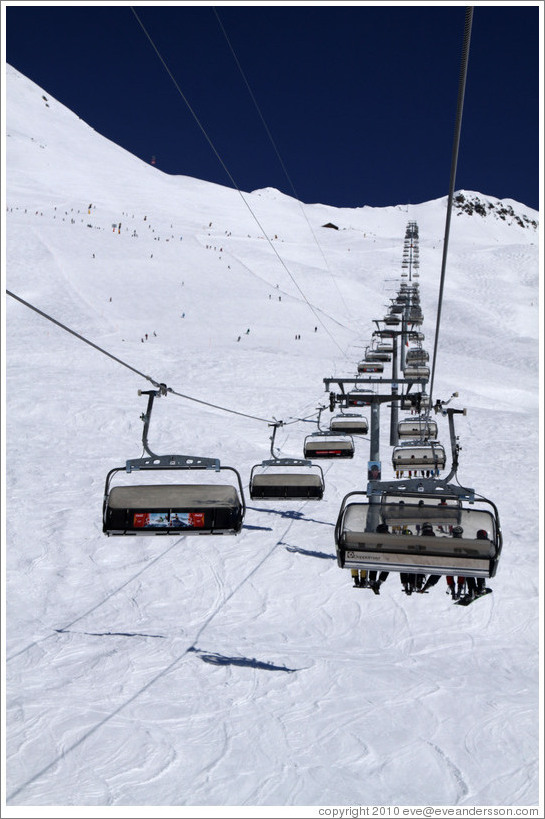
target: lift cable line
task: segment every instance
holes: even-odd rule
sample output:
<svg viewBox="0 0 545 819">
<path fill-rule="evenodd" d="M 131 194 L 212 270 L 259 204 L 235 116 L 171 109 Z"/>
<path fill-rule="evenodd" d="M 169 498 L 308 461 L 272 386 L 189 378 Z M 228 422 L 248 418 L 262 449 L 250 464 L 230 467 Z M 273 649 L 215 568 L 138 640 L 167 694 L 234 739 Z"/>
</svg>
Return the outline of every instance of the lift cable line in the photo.
<svg viewBox="0 0 545 819">
<path fill-rule="evenodd" d="M 303 216 L 307 224 L 324 262 L 334 285 L 343 304 L 347 317 L 349 316 L 349 312 L 348 307 L 329 266 L 327 259 L 312 227 L 297 192 L 273 137 L 256 99 L 254 94 L 231 42 L 218 14 L 216 8 L 213 8 L 215 16 L 234 59 L 259 116 L 285 176 L 298 203 Z"/>
<path fill-rule="evenodd" d="M 466 7 L 466 13 L 458 93 L 456 119 L 451 163 L 449 193 L 448 199 L 441 272 L 433 355 L 429 390 L 430 408 L 432 405 L 433 388 L 437 355 L 438 343 L 442 306 L 451 218 L 455 184 L 464 99 L 473 13 L 473 7 Z"/>
<path fill-rule="evenodd" d="M 269 424 L 273 424 L 271 420 L 215 404 L 177 391 L 166 386 L 163 382 L 159 382 L 111 353 L 38 308 L 6 288 L 6 294 L 67 332 L 106 356 L 148 381 L 154 386 L 162 391 L 162 394 L 169 393 L 181 398 L 191 401 L 228 413 L 244 417 Z M 284 425 L 307 421 L 315 415 L 302 418 L 297 418 L 283 422 Z"/>
<path fill-rule="evenodd" d="M 233 186 L 237 191 L 279 261 L 307 305 L 335 345 L 340 351 L 344 357 L 348 358 L 346 351 L 342 349 L 337 341 L 322 320 L 318 312 L 309 301 L 284 261 L 276 249 L 273 243 L 246 199 L 203 126 L 180 87 L 152 39 L 137 14 L 133 7 L 130 8 L 156 54 L 175 86 L 177 90 L 214 153 Z"/>
<path fill-rule="evenodd" d="M 159 387 L 159 383 L 149 376 L 115 356 L 51 316 L 9 290 L 6 289 L 6 294 L 53 323 L 59 327 L 118 363 L 145 379 L 151 382 L 154 386 Z"/>
<path fill-rule="evenodd" d="M 109 352 L 30 303 L 19 296 L 6 289 L 6 294 L 53 323 L 65 331 L 69 333 L 98 351 L 151 383 L 157 388 L 161 388 L 165 386 L 162 382 L 158 382 L 151 377 L 119 358 Z M 224 407 L 184 394 L 178 392 L 170 388 L 166 388 L 166 391 L 173 394 L 191 401 L 215 408 L 215 409 L 270 424 L 270 420 Z"/>
</svg>

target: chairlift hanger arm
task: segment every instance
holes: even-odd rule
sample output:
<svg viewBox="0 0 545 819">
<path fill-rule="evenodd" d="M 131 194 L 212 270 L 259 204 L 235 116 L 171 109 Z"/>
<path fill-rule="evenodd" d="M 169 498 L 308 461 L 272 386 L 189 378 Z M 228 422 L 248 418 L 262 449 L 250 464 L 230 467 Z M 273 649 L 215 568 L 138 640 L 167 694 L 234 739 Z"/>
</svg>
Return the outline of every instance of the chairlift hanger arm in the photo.
<svg viewBox="0 0 545 819">
<path fill-rule="evenodd" d="M 454 414 L 461 414 L 466 415 L 466 409 L 461 410 L 459 409 L 448 408 L 446 412 L 448 416 L 452 456 L 452 467 L 451 471 L 447 477 L 447 479 L 451 479 L 457 472 L 459 461 L 458 454 L 461 448 L 458 443 L 458 439 L 455 433 L 454 420 Z"/>
<path fill-rule="evenodd" d="M 138 395 L 148 395 L 148 403 L 146 413 L 141 415 L 141 419 L 144 423 L 142 438 L 143 447 L 150 457 L 126 460 L 125 470 L 129 473 L 136 470 L 169 469 L 213 470 L 230 469 L 236 472 L 232 467 L 221 467 L 219 459 L 182 455 L 157 455 L 150 450 L 148 442 L 148 434 L 154 400 L 158 396 L 166 396 L 167 392 L 172 391 L 165 384 L 161 383 L 158 390 L 138 391 Z"/>
<path fill-rule="evenodd" d="M 168 390 L 165 384 L 160 384 L 158 390 L 145 390 L 147 391 L 138 390 L 138 395 L 148 395 L 148 403 L 146 413 L 141 414 L 141 420 L 143 421 L 144 425 L 142 436 L 142 441 L 144 449 L 151 457 L 158 457 L 149 449 L 148 440 L 148 434 L 154 400 L 156 396 L 166 395 Z"/>
<path fill-rule="evenodd" d="M 273 432 L 270 439 L 271 443 L 270 448 L 271 456 L 273 459 L 277 459 L 274 453 L 274 443 L 276 435 L 276 432 L 279 427 L 283 426 L 284 421 L 274 421 L 274 423 L 268 425 L 273 427 Z"/>
<path fill-rule="evenodd" d="M 323 431 L 321 428 L 320 424 L 321 420 L 321 416 L 326 407 L 325 405 L 320 405 L 317 409 L 318 412 L 317 425 L 318 430 Z"/>
</svg>

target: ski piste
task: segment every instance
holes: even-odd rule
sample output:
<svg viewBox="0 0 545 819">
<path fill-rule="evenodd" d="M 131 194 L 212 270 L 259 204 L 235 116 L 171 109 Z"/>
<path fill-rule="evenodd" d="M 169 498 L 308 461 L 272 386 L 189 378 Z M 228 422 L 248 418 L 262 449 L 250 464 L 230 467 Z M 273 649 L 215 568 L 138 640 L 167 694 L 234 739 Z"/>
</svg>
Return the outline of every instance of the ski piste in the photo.
<svg viewBox="0 0 545 819">
<path fill-rule="evenodd" d="M 454 603 L 456 605 L 467 606 L 480 598 L 492 593 L 493 589 L 487 588 L 479 594 L 473 596 L 469 595 L 465 595 Z"/>
</svg>

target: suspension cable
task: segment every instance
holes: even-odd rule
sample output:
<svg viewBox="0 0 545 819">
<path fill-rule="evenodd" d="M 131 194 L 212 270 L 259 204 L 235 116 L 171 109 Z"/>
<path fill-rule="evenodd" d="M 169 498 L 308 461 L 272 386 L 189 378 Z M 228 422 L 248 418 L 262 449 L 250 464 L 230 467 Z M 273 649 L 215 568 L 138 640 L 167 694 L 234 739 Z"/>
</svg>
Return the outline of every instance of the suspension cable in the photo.
<svg viewBox="0 0 545 819">
<path fill-rule="evenodd" d="M 156 387 L 176 396 L 191 401 L 231 414 L 270 424 L 272 420 L 235 410 L 184 394 L 166 386 L 163 382 L 159 382 L 106 350 L 43 311 L 9 290 L 5 290 L 6 294 L 70 334 L 82 341 L 109 358 L 150 382 Z M 297 418 L 284 422 L 284 425 L 307 421 L 314 416 L 308 416 L 304 418 Z"/>
<path fill-rule="evenodd" d="M 154 386 L 159 387 L 161 384 L 150 377 L 102 348 L 98 345 L 91 341 L 33 305 L 19 296 L 6 289 L 6 294 L 53 323 L 59 327 L 100 352 L 143 378 L 151 382 Z"/>
<path fill-rule="evenodd" d="M 312 304 L 310 303 L 276 248 L 234 179 L 197 116 L 166 63 L 148 32 L 141 21 L 133 7 L 130 7 L 132 12 L 161 62 L 200 129 L 228 177 L 266 239 L 269 245 L 305 302 L 337 348 L 344 357 L 348 358 L 346 351 L 342 349 L 337 341 L 331 333 Z"/>
<path fill-rule="evenodd" d="M 138 375 L 150 382 L 157 388 L 164 387 L 163 383 L 159 382 L 112 354 L 43 311 L 33 305 L 19 296 L 6 289 L 6 294 L 53 323 L 106 356 Z M 267 423 L 271 420 L 240 412 L 177 392 L 167 387 L 167 391 L 180 397 L 202 404 L 212 407 L 225 412 L 238 415 Z"/>
<path fill-rule="evenodd" d="M 473 7 L 466 7 L 466 13 L 458 92 L 456 119 L 451 163 L 449 191 L 445 229 L 437 315 L 429 395 L 429 404 L 431 409 L 438 344 L 447 257 L 449 236 L 459 148 L 461 127 L 467 71 L 473 12 Z"/>
<path fill-rule="evenodd" d="M 332 274 L 328 261 L 313 229 L 284 162 L 261 110 L 231 42 L 215 7 L 213 9 L 215 16 L 234 59 L 268 137 L 270 142 L 278 159 L 280 165 L 303 215 L 328 271 L 331 279 L 343 304 L 347 317 L 349 313 L 348 307 L 335 279 Z"/>
</svg>

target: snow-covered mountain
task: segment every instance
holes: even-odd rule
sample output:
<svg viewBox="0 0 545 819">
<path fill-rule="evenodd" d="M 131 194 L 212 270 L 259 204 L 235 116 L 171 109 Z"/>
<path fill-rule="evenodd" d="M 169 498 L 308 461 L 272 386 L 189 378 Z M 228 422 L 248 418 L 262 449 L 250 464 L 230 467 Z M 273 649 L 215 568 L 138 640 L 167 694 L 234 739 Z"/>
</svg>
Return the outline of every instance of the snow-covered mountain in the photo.
<svg viewBox="0 0 545 819">
<path fill-rule="evenodd" d="M 365 487 L 369 439 L 357 439 L 355 459 L 324 463 L 326 491 L 322 502 L 250 502 L 238 537 L 108 538 L 102 534 L 102 501 L 107 471 L 140 454 L 147 376 L 194 400 L 171 394 L 155 402 L 149 442 L 154 452 L 209 456 L 239 470 L 246 488 L 252 465 L 269 456 L 270 421 L 284 420 L 276 441 L 283 456 L 302 457 L 303 436 L 315 430 L 317 407 L 328 402 L 323 377 L 352 375 L 400 282 L 403 239 L 408 221 L 417 221 L 420 237 L 420 286 L 427 350 L 433 349 L 447 197 L 416 205 L 350 209 L 304 204 L 272 188 L 247 193 L 156 170 L 104 138 L 19 72 L 6 66 L 5 288 L 118 359 L 104 355 L 9 296 L 5 297 L 6 522 L 5 553 L 6 794 L 8 807 L 66 806 L 73 817 L 79 806 L 132 806 L 131 815 L 167 815 L 168 807 L 252 806 L 252 816 L 271 805 L 297 816 L 297 807 L 376 805 L 536 806 L 539 801 L 539 503 L 538 482 L 539 312 L 538 213 L 520 203 L 460 190 L 452 223 L 433 397 L 459 396 L 460 481 L 498 504 L 505 544 L 492 594 L 467 608 L 453 606 L 442 583 L 425 595 L 405 596 L 394 574 L 377 595 L 352 588 L 350 573 L 337 567 L 333 530 L 343 496 Z M 383 476 L 392 477 L 388 408 L 381 409 Z M 439 436 L 449 450 L 446 421 L 439 416 Z"/>
</svg>

